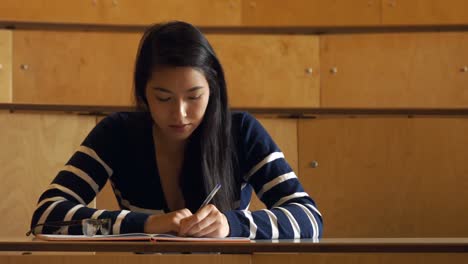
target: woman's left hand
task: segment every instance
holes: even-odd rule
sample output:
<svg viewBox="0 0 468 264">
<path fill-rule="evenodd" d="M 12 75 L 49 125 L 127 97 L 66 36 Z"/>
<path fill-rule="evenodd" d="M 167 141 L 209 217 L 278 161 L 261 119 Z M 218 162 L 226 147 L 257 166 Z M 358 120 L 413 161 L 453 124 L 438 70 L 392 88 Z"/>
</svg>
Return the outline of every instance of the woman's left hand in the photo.
<svg viewBox="0 0 468 264">
<path fill-rule="evenodd" d="M 223 238 L 229 235 L 229 224 L 225 215 L 218 210 L 216 206 L 209 204 L 199 210 L 194 214 L 181 220 L 180 223 L 179 236 L 207 237 Z"/>
</svg>

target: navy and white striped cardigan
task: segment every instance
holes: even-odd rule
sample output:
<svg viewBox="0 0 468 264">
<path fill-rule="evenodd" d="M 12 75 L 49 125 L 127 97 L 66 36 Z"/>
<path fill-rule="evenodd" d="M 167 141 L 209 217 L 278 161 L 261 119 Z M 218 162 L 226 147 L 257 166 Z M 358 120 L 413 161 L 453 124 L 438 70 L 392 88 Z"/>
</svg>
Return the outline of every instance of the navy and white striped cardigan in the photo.
<svg viewBox="0 0 468 264">
<path fill-rule="evenodd" d="M 152 120 L 148 113 L 126 112 L 113 114 L 102 120 L 91 132 L 39 199 L 37 207 L 33 215 L 31 225 L 52 221 L 64 221 L 88 218 L 112 218 L 112 234 L 143 232 L 146 219 L 152 214 L 169 212 L 159 180 L 152 135 Z M 241 194 L 235 210 L 224 212 L 228 220 L 230 228 L 230 236 L 242 236 L 254 239 L 313 238 L 322 237 L 322 218 L 313 201 L 305 191 L 280 150 L 260 123 L 250 114 L 243 112 L 232 112 L 232 133 L 237 139 L 237 152 L 242 179 Z M 120 211 L 98 210 L 87 206 L 96 196 L 109 179 L 121 209 Z M 252 189 L 269 210 L 248 211 Z M 80 226 L 71 226 L 60 229 L 61 234 L 81 234 Z M 36 232 L 50 233 L 57 230 L 50 227 L 37 227 Z"/>
</svg>

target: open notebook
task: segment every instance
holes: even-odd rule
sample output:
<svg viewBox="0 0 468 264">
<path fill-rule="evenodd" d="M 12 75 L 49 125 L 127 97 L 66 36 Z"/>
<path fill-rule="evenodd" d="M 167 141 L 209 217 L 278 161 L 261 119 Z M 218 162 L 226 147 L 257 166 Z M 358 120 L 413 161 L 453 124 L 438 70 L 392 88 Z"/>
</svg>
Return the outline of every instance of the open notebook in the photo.
<svg viewBox="0 0 468 264">
<path fill-rule="evenodd" d="M 41 234 L 37 234 L 36 238 L 47 241 L 163 241 L 186 242 L 249 242 L 251 239 L 244 237 L 210 238 L 182 237 L 166 234 L 156 234 L 134 233 L 126 233 L 128 234 L 110 235 L 96 235 L 91 237 L 83 235 L 61 235 Z"/>
</svg>

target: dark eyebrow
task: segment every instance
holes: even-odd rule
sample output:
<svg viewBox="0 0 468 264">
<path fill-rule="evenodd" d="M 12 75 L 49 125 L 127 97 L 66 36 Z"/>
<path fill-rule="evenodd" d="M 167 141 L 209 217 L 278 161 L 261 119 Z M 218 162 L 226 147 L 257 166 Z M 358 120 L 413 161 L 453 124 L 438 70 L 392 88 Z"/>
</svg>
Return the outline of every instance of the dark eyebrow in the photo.
<svg viewBox="0 0 468 264">
<path fill-rule="evenodd" d="M 167 93 L 172 93 L 170 94 L 174 93 L 168 89 L 160 87 L 153 87 L 153 89 L 159 91 Z M 195 86 L 191 88 L 186 91 L 187 93 L 195 91 L 199 89 L 201 89 L 204 87 L 202 86 Z"/>
<path fill-rule="evenodd" d="M 194 87 L 193 87 L 187 90 L 186 92 L 192 92 L 203 88 L 203 86 L 196 86 Z"/>
</svg>

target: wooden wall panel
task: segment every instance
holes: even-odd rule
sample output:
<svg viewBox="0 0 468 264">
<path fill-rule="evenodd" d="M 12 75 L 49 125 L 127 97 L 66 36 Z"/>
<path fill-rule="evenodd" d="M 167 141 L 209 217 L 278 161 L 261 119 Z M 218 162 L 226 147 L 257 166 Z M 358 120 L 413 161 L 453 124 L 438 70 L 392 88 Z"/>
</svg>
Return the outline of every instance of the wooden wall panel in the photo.
<svg viewBox="0 0 468 264">
<path fill-rule="evenodd" d="M 340 0 L 336 1 L 320 0 L 290 0 L 287 4 L 266 0 L 200 0 L 192 1 L 174 0 L 170 1 L 158 0 L 100 0 L 78 1 L 42 0 L 3 0 L 0 12 L 0 21 L 11 22 L 68 24 L 127 25 L 145 26 L 157 22 L 172 20 L 180 20 L 187 21 L 200 26 L 341 26 L 384 25 L 447 25 L 468 24 L 468 18 L 463 11 L 468 8 L 466 1 L 462 0 L 415 0 L 411 1 L 397 0 L 358 0 L 352 1 Z"/>
<path fill-rule="evenodd" d="M 468 15 L 466 11 L 468 8 L 468 2 L 465 0 L 402 0 L 382 0 L 382 24 L 385 25 L 457 25 L 468 24 Z"/>
<path fill-rule="evenodd" d="M 468 65 L 468 53 L 465 47 L 468 45 L 468 32 L 440 32 L 438 33 L 406 33 L 325 35 L 320 39 L 321 77 L 321 107 L 360 107 L 364 108 L 409 107 L 455 108 L 468 106 L 468 70 L 464 71 L 463 68 Z"/>
<path fill-rule="evenodd" d="M 8 30 L 0 30 L 0 103 L 10 103 L 12 99 L 12 70 L 11 66 L 12 62 L 12 32 Z"/>
<path fill-rule="evenodd" d="M 242 0 L 242 25 L 247 26 L 277 26 L 281 27 L 288 26 L 347 26 L 370 25 L 378 25 L 380 22 L 380 0 L 355 0 L 351 1 L 345 0 L 337 0 L 333 1 L 325 0 L 290 0 L 286 2 L 280 2 L 268 0 Z"/>
<path fill-rule="evenodd" d="M 69 0 L 65 1 L 61 0 L 2 0 L 2 7 L 0 10 L 0 21 L 47 23 L 97 24 L 112 25 L 140 25 L 145 26 L 157 22 L 173 20 L 182 20 L 193 23 L 197 25 L 212 26 L 217 26 L 240 25 L 240 16 L 241 5 L 240 0 L 197 0 L 193 1 L 177 0 L 166 1 L 164 0 L 141 0 L 137 1 L 129 0 L 97 0 L 75 1 Z"/>
<path fill-rule="evenodd" d="M 92 105 L 132 105 L 133 70 L 140 33 L 86 32 L 46 31 L 21 31 L 14 31 L 13 92 L 13 103 Z M 241 107 L 317 107 L 319 103 L 319 87 L 318 38 L 314 36 L 290 36 L 280 35 L 258 36 L 254 39 L 249 35 L 208 35 L 225 68 L 232 106 Z M 307 72 L 309 68 L 314 72 Z"/>
<path fill-rule="evenodd" d="M 132 105 L 132 90 L 133 84 L 132 75 L 140 34 L 132 33 L 95 32 L 51 31 L 28 31 L 18 30 L 13 33 L 14 48 L 13 73 L 13 102 L 20 103 L 90 105 Z"/>
<path fill-rule="evenodd" d="M 468 212 L 466 208 L 468 181 L 468 136 L 468 119 L 461 117 L 446 118 L 438 117 L 416 118 L 394 117 L 324 118 L 313 120 L 300 120 L 298 126 L 299 171 L 305 188 L 315 200 L 324 217 L 324 237 L 466 237 L 468 233 Z M 313 168 L 309 165 L 314 161 L 318 161 L 318 167 Z"/>
<path fill-rule="evenodd" d="M 231 106 L 236 107 L 276 107 L 280 108 L 297 107 L 319 107 L 319 71 L 318 36 L 282 35 L 208 35 L 225 69 Z M 312 72 L 308 73 L 309 68 Z"/>
<path fill-rule="evenodd" d="M 94 125 L 95 117 L 73 115 L 17 113 L 11 114 L 4 110 L 0 114 L 0 129 L 1 133 L 0 142 L 1 149 L 0 154 L 0 177 L 1 181 L 0 190 L 2 197 L 0 204 L 0 215 L 5 216 L 0 219 L 0 225 L 5 228 L 0 229 L 0 237 L 23 237 L 29 227 L 32 214 L 36 206 L 39 197 L 76 149 Z"/>
</svg>

